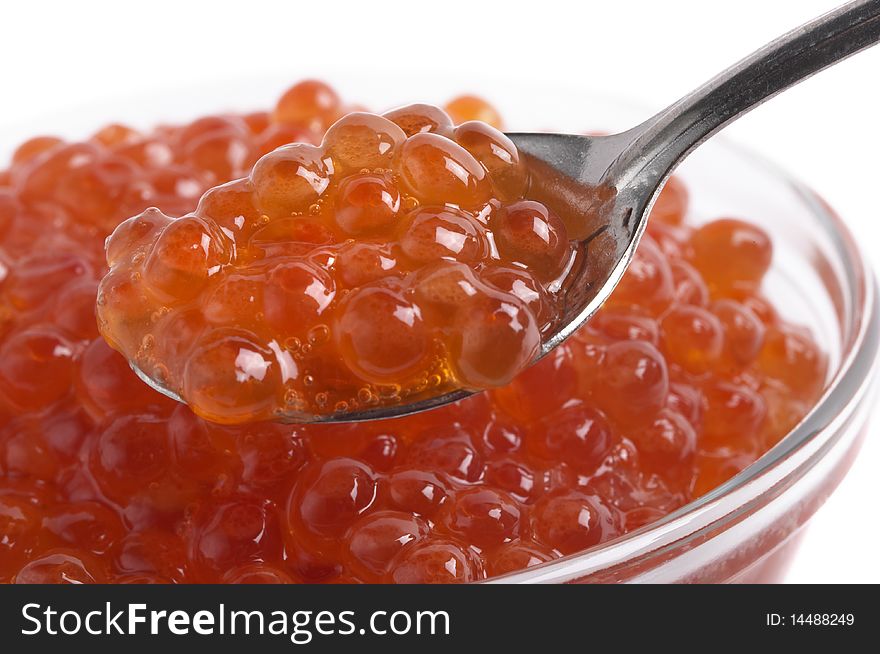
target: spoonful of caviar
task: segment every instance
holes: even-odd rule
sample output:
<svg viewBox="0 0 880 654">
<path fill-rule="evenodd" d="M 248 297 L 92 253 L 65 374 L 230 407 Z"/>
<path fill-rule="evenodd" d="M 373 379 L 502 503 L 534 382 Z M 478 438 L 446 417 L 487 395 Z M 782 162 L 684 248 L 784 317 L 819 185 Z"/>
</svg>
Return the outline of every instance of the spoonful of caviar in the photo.
<svg viewBox="0 0 880 654">
<path fill-rule="evenodd" d="M 485 122 L 471 120 L 456 125 L 447 113 L 430 105 L 410 105 L 381 115 L 357 112 L 342 117 L 328 129 L 321 144 L 292 143 L 261 157 L 247 177 L 208 190 L 193 213 L 174 219 L 153 208 L 122 223 L 106 241 L 109 272 L 101 282 L 96 308 L 101 332 L 146 383 L 215 422 L 236 423 L 269 420 L 292 422 L 358 421 L 404 415 L 456 401 L 476 391 L 502 385 L 575 332 L 606 300 L 631 261 L 653 204 L 673 168 L 701 142 L 756 105 L 798 81 L 880 40 L 880 0 L 861 0 L 843 6 L 777 39 L 636 128 L 616 135 L 504 134 Z M 287 121 L 322 110 L 320 92 L 303 99 L 294 92 L 277 106 Z"/>
</svg>

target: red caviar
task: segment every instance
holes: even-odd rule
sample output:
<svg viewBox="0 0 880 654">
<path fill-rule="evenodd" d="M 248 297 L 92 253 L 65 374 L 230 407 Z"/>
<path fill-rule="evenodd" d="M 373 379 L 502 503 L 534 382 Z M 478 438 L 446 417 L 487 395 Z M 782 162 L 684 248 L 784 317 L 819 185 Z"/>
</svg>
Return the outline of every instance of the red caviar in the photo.
<svg viewBox="0 0 880 654">
<path fill-rule="evenodd" d="M 555 299 L 549 288 L 563 277 L 574 252 L 565 224 L 543 204 L 523 198 L 529 175 L 512 141 L 484 122 L 468 121 L 457 126 L 440 108 L 414 104 L 385 114 L 351 113 L 332 123 L 319 146 L 303 143 L 285 145 L 259 159 L 248 177 L 208 190 L 194 212 L 173 220 L 153 208 L 121 224 L 106 243 L 110 271 L 98 293 L 98 320 L 105 339 L 142 370 L 179 395 L 203 418 L 229 423 L 352 411 L 391 403 L 408 402 L 458 387 L 477 389 L 504 385 L 533 360 L 540 345 L 542 331 L 551 328 Z M 305 82 L 283 95 L 273 117 L 302 125 L 324 125 L 339 112 L 339 98 L 318 82 Z M 191 332 L 189 342 L 177 337 L 173 353 L 161 346 L 176 331 L 179 315 L 201 315 L 205 328 Z M 514 287 L 498 287 L 498 268 L 517 271 L 519 285 L 539 296 L 525 301 Z M 459 115 L 491 113 L 471 97 L 452 103 Z M 183 130 L 189 139 L 203 140 L 205 119 Z M 214 128 L 228 133 L 232 120 L 224 120 Z"/>
<path fill-rule="evenodd" d="M 731 218 L 694 228 L 687 223 L 687 190 L 678 179 L 662 193 L 633 266 L 605 308 L 573 338 L 505 386 L 426 414 L 362 425 L 214 424 L 146 387 L 98 334 L 93 315 L 97 281 L 105 274 L 103 239 L 120 222 L 106 253 L 111 265 L 134 259 L 136 243 L 159 237 L 144 255 L 138 277 L 116 268 L 101 284 L 122 315 L 166 321 L 163 333 L 139 343 L 171 363 L 187 359 L 193 386 L 229 383 L 215 373 L 232 347 L 248 392 L 211 390 L 204 402 L 216 408 L 265 405 L 282 370 L 264 364 L 294 350 L 307 358 L 337 336 L 320 322 L 330 297 L 352 288 L 344 303 L 362 306 L 342 324 L 341 349 L 369 375 L 389 380 L 419 367 L 423 344 L 413 327 L 441 324 L 470 285 L 485 297 L 465 318 L 475 324 L 449 350 L 491 353 L 493 301 L 514 295 L 540 326 L 552 318 L 544 280 L 555 273 L 553 257 L 534 256 L 527 270 L 499 261 L 475 270 L 466 259 L 424 265 L 414 298 L 386 280 L 437 245 L 416 238 L 408 246 L 359 234 L 343 247 L 330 238 L 340 230 L 383 229 L 411 207 L 382 172 L 361 173 L 363 151 L 349 149 L 338 165 L 353 170 L 343 194 L 348 211 L 276 219 L 285 239 L 254 222 L 253 189 L 238 181 L 202 195 L 209 187 L 246 170 L 288 135 L 312 144 L 346 110 L 335 93 L 320 83 L 309 82 L 289 92 L 273 113 L 213 117 L 143 133 L 113 125 L 83 144 L 42 137 L 23 145 L 0 181 L 0 582 L 139 583 L 465 582 L 522 569 L 602 543 L 661 517 L 728 479 L 782 438 L 816 400 L 825 379 L 826 358 L 805 329 L 783 322 L 759 290 L 772 253 L 769 238 L 757 227 Z M 438 109 L 412 107 L 390 113 L 405 133 L 452 134 L 494 180 L 506 169 L 504 204 L 514 237 L 495 246 L 521 257 L 534 254 L 517 213 L 552 225 L 552 216 L 523 199 L 524 176 L 486 157 L 495 134 L 477 122 L 458 126 Z M 312 330 L 275 348 L 252 339 L 259 300 L 264 322 L 284 331 L 291 311 L 316 316 Z M 206 271 L 230 255 L 227 231 L 248 242 L 255 266 L 216 279 Z M 323 161 L 297 145 L 276 164 L 297 167 L 314 183 L 326 172 Z M 474 226 L 470 208 L 421 208 L 419 223 Z M 147 278 L 151 294 L 174 299 L 187 289 L 199 306 L 167 313 L 141 292 Z M 492 378 L 504 362 L 470 355 L 469 377 Z M 285 212 L 290 197 L 311 198 L 316 186 L 296 182 L 271 205 Z M 344 377 L 349 371 L 324 357 L 311 373 L 313 380 Z M 470 100 L 449 111 L 458 119 L 485 119 L 487 110 Z M 460 229 L 461 254 L 485 233 Z M 378 326 L 393 332 L 393 349 L 367 333 Z M 354 118 L 348 130 L 337 129 L 340 144 L 364 131 Z M 333 275 L 326 271 L 329 252 L 314 245 L 338 246 Z M 118 333 L 130 338 L 143 323 L 119 322 Z M 397 143 L 388 125 L 372 144 Z M 165 216 L 195 214 L 173 222 Z M 365 319 L 380 312 L 386 322 Z"/>
</svg>

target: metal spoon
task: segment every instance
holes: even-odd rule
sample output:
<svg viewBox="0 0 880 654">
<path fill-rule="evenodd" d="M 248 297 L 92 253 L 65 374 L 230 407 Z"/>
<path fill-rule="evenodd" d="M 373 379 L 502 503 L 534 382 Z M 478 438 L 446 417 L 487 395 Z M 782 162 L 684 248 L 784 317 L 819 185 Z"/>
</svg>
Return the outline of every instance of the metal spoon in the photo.
<svg viewBox="0 0 880 654">
<path fill-rule="evenodd" d="M 590 319 L 612 292 L 632 259 L 655 200 L 671 172 L 691 151 L 726 125 L 773 96 L 825 68 L 880 41 L 880 0 L 855 0 L 777 38 L 639 126 L 608 137 L 544 133 L 507 134 L 528 160 L 532 177 L 530 196 L 543 201 L 568 219 L 569 224 L 579 225 L 580 264 L 568 275 L 561 293 L 565 303 L 555 331 L 545 337 L 538 359 L 548 353 Z M 350 422 L 390 418 L 428 410 L 469 396 L 472 392 L 461 390 L 411 403 L 379 407 L 355 412 L 312 417 L 290 416 L 289 422 Z M 133 365 L 133 369 L 148 385 L 178 401 L 184 401 Z"/>
</svg>

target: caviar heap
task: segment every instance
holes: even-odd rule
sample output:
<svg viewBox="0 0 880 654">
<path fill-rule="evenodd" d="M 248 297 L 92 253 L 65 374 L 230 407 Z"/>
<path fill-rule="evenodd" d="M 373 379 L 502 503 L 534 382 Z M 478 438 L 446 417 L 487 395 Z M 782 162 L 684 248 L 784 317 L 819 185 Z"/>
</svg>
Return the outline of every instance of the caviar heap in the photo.
<svg viewBox="0 0 880 654">
<path fill-rule="evenodd" d="M 258 159 L 249 176 L 208 190 L 194 212 L 173 220 L 154 207 L 120 225 L 107 242 L 108 273 L 98 291 L 98 326 L 108 342 L 153 379 L 182 396 L 198 415 L 220 423 L 242 423 L 285 416 L 303 421 L 315 414 L 337 413 L 417 400 L 456 388 L 480 389 L 505 385 L 536 357 L 543 331 L 553 323 L 554 298 L 549 289 L 558 286 L 574 255 L 564 223 L 543 204 L 524 198 L 529 174 L 513 143 L 488 123 L 470 120 L 455 126 L 443 109 L 414 104 L 383 115 L 352 112 L 331 125 L 319 147 L 306 142 L 286 145 Z M 458 101 L 452 106 L 461 116 L 469 107 Z M 274 115 L 288 115 L 284 100 Z"/>
<path fill-rule="evenodd" d="M 256 193 L 208 192 L 207 188 L 244 175 L 260 157 L 289 142 L 318 144 L 345 108 L 327 85 L 306 81 L 289 90 L 272 113 L 211 117 L 145 132 L 112 125 L 80 144 L 41 136 L 22 145 L 0 177 L 0 582 L 123 583 L 464 582 L 526 568 L 600 544 L 653 521 L 730 478 L 782 438 L 818 398 L 825 376 L 825 357 L 806 330 L 783 321 L 761 294 L 761 281 L 771 262 L 771 243 L 759 227 L 728 217 L 695 227 L 687 224 L 687 190 L 674 178 L 660 197 L 634 262 L 608 303 L 578 335 L 503 387 L 425 414 L 363 425 L 215 424 L 146 387 L 98 333 L 94 313 L 98 282 L 105 274 L 103 241 L 126 217 L 143 214 L 128 225 L 130 241 L 110 240 L 133 256 L 139 229 L 189 237 L 188 225 L 208 230 L 203 255 L 214 253 L 216 229 L 236 230 L 235 219 Z M 166 348 L 168 362 L 214 312 L 242 310 L 219 299 L 199 307 L 200 317 L 185 312 L 149 347 Z M 338 268 L 334 283 L 345 284 L 343 270 L 363 276 L 404 261 L 363 245 L 366 255 Z M 479 282 L 518 296 L 542 268 L 482 273 Z M 467 97 L 446 107 L 456 121 L 498 119 L 492 107 Z M 144 255 L 144 277 L 162 272 L 176 290 L 191 271 L 159 258 L 153 273 Z M 322 210 L 297 219 L 314 238 L 328 228 Z M 248 249 L 271 248 L 276 239 L 249 238 Z M 306 257 L 305 270 L 320 277 L 322 260 Z M 299 346 L 316 348 L 325 336 L 319 330 Z M 115 276 L 119 287 L 140 286 L 136 279 Z M 193 215 L 170 224 L 164 215 Z M 380 286 L 376 294 L 400 295 Z M 281 252 L 264 258 L 302 256 Z M 241 364 L 257 370 L 255 359 Z"/>
</svg>

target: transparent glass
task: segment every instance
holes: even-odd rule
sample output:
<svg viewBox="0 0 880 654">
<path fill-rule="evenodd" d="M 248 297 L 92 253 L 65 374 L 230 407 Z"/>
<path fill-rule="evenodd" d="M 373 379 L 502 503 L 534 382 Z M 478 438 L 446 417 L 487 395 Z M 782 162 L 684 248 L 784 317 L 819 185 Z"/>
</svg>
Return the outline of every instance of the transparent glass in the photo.
<svg viewBox="0 0 880 654">
<path fill-rule="evenodd" d="M 807 521 L 843 478 L 859 448 L 875 391 L 880 320 L 875 280 L 856 242 L 833 210 L 816 194 L 758 156 L 728 144 L 722 137 L 711 140 L 692 154 L 679 170 L 692 192 L 691 221 L 702 222 L 721 216 L 740 216 L 759 223 L 774 237 L 774 261 L 765 290 L 786 318 L 809 327 L 828 353 L 831 361 L 825 394 L 802 423 L 755 463 L 718 488 L 655 523 L 587 551 L 495 579 L 488 583 L 705 582 L 773 582 L 781 579 Z M 511 130 L 551 129 L 557 131 L 617 130 L 635 125 L 652 113 L 624 102 L 596 97 L 583 88 L 550 86 L 520 80 L 451 78 L 424 76 L 402 78 L 330 73 L 320 76 L 334 84 L 347 99 L 378 110 L 413 101 L 442 102 L 461 92 L 477 92 L 498 105 Z M 143 126 L 229 110 L 242 111 L 268 107 L 297 76 L 235 80 L 180 89 L 156 89 L 143 95 L 32 118 L 27 124 L 0 124 L 0 160 L 6 160 L 16 144 L 30 136 L 45 132 L 78 139 L 112 120 Z"/>
</svg>

